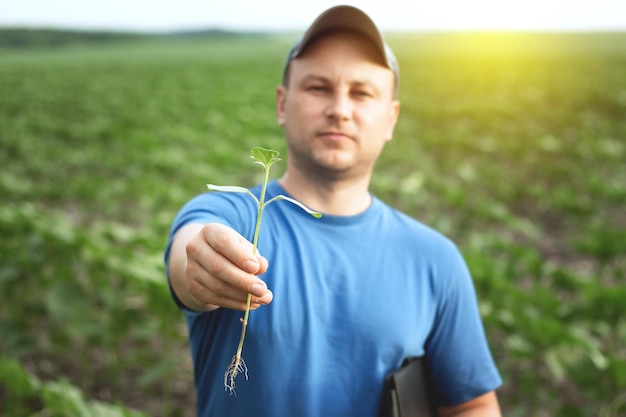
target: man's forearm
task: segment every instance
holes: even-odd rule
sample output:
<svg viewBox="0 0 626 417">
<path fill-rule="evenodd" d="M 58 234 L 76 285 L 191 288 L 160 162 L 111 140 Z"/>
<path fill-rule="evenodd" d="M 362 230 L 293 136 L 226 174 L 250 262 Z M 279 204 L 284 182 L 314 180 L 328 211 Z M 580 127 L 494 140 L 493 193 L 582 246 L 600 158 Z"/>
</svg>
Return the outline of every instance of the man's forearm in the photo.
<svg viewBox="0 0 626 417">
<path fill-rule="evenodd" d="M 461 404 L 449 407 L 438 407 L 438 413 L 439 417 L 502 417 L 501 412 L 495 391 L 492 391 L 488 393 Z"/>
<path fill-rule="evenodd" d="M 199 304 L 190 294 L 186 281 L 186 267 L 187 259 L 185 247 L 189 241 L 199 233 L 203 226 L 200 224 L 190 224 L 182 228 L 176 234 L 173 241 L 169 256 L 168 265 L 168 274 L 172 288 L 180 301 L 187 307 L 193 310 L 200 311 L 212 310 L 218 307 L 210 306 Z"/>
</svg>

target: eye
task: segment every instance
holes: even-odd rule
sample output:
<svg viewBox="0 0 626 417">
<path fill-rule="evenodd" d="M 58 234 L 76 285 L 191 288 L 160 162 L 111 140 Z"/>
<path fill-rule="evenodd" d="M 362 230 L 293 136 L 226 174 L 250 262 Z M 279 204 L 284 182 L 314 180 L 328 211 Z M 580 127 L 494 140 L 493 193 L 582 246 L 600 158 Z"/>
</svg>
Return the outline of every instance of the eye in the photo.
<svg viewBox="0 0 626 417">
<path fill-rule="evenodd" d="M 368 90 L 362 89 L 355 89 L 357 90 L 353 90 L 351 93 L 354 97 L 361 98 L 367 98 L 372 96 L 372 95 Z"/>
<path fill-rule="evenodd" d="M 328 87 L 322 84 L 313 84 L 307 87 L 308 92 L 309 91 L 316 92 L 326 92 L 329 90 Z"/>
</svg>

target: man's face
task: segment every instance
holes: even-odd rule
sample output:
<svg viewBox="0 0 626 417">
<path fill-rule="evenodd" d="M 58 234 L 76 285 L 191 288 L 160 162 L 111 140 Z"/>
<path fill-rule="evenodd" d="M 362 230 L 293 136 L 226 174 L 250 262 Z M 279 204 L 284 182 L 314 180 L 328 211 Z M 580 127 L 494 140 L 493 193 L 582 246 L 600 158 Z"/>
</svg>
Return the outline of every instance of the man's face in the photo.
<svg viewBox="0 0 626 417">
<path fill-rule="evenodd" d="M 393 130 L 399 113 L 399 104 L 394 98 L 394 77 L 392 72 L 382 65 L 374 47 L 358 35 L 348 32 L 335 32 L 317 40 L 307 48 L 304 54 L 291 62 L 286 86 L 280 86 L 277 91 L 278 122 L 285 130 L 291 166 L 308 173 L 313 173 L 341 178 L 350 177 L 368 178 L 386 142 L 392 139 Z"/>
</svg>

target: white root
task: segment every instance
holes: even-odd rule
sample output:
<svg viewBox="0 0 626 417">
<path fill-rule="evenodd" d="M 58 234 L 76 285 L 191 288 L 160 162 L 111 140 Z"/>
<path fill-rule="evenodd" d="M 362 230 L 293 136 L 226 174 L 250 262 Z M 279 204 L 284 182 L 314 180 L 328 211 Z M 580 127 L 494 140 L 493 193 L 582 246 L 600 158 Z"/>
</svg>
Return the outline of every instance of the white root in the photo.
<svg viewBox="0 0 626 417">
<path fill-rule="evenodd" d="M 224 375 L 224 384 L 225 390 L 229 391 L 230 395 L 236 394 L 235 389 L 235 380 L 239 373 L 244 373 L 246 381 L 248 379 L 248 369 L 243 358 L 239 355 L 234 355 Z"/>
</svg>

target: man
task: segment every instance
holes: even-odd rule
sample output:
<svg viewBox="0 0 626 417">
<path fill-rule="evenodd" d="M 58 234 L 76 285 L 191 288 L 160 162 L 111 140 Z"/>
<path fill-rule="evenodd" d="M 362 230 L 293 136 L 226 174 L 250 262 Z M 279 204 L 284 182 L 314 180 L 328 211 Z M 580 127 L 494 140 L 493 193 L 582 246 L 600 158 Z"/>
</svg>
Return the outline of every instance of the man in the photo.
<svg viewBox="0 0 626 417">
<path fill-rule="evenodd" d="M 473 284 L 462 258 L 453 243 L 435 231 L 385 205 L 368 191 L 372 170 L 385 144 L 390 141 L 399 112 L 397 62 L 373 22 L 361 10 L 341 5 L 322 13 L 288 55 L 281 86 L 276 89 L 278 124 L 284 129 L 287 145 L 287 170 L 283 177 L 269 184 L 266 198 L 285 193 L 325 215 L 317 220 L 290 203 L 274 203 L 265 210 L 259 243 L 261 255 L 253 254 L 251 241 L 256 215 L 256 203 L 245 194 L 209 193 L 196 197 L 183 208 L 174 221 L 166 254 L 168 274 L 175 301 L 184 310 L 188 322 L 200 416 L 377 416 L 385 376 L 400 365 L 405 357 L 425 355 L 439 416 L 501 416 L 494 390 L 502 383 L 489 351 L 478 310 Z M 235 396 L 224 392 L 223 374 L 236 350 L 248 292 L 252 294 L 252 307 L 243 352 L 250 378 L 239 377 Z"/>
</svg>

